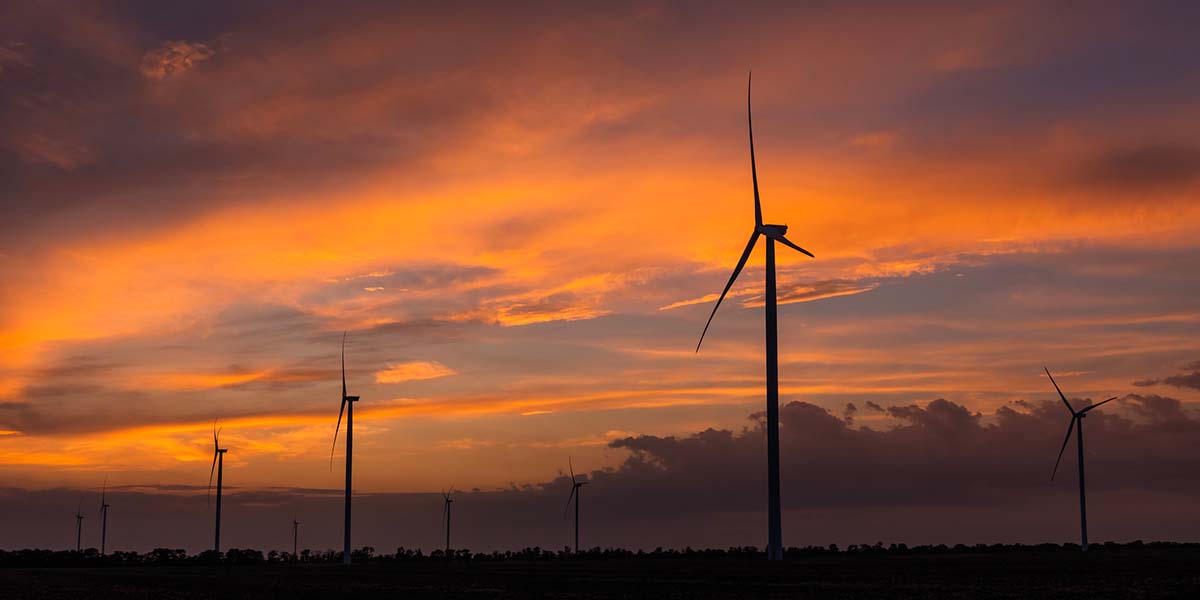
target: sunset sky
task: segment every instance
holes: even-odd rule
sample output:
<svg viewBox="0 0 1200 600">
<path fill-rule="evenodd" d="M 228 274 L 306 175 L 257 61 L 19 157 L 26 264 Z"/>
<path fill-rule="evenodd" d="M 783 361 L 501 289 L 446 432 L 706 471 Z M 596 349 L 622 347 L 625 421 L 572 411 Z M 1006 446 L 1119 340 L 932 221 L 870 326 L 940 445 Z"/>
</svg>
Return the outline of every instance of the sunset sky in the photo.
<svg viewBox="0 0 1200 600">
<path fill-rule="evenodd" d="M 1200 9 L 1190 3 L 915 3 L 899 12 L 886 3 L 499 3 L 402 6 L 393 2 L 80 3 L 25 0 L 0 6 L 0 532 L 0 548 L 72 546 L 76 502 L 94 505 L 106 480 L 125 526 L 110 533 L 117 547 L 205 547 L 211 534 L 205 498 L 214 418 L 222 425 L 231 545 L 290 544 L 290 513 L 304 510 L 315 548 L 340 545 L 341 446 L 329 467 L 340 393 L 338 351 L 345 330 L 349 392 L 362 397 L 355 414 L 355 489 L 364 496 L 360 539 L 381 548 L 435 546 L 441 489 L 479 490 L 463 495 L 464 542 L 481 549 L 569 543 L 563 511 L 567 458 L 590 477 L 586 545 L 765 545 L 765 445 L 757 415 L 763 408 L 763 251 L 757 251 L 696 355 L 695 341 L 754 224 L 744 102 L 747 71 L 753 68 L 757 160 L 766 221 L 789 225 L 789 238 L 817 255 L 779 254 L 784 543 L 1074 541 L 1077 531 L 1073 457 L 1053 483 L 1048 480 L 1068 419 L 1042 370 L 1043 364 L 1078 403 L 1120 396 L 1088 419 L 1089 510 L 1094 539 L 1198 539 L 1200 531 L 1200 158 Z"/>
</svg>

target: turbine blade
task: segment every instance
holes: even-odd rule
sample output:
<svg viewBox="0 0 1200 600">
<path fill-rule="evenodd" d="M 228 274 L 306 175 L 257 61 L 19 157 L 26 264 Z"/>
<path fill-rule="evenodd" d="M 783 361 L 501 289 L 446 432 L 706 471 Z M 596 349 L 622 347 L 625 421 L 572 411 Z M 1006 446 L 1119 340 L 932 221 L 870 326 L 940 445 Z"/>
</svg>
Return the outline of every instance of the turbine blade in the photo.
<svg viewBox="0 0 1200 600">
<path fill-rule="evenodd" d="M 571 457 L 569 455 L 569 468 L 572 482 L 575 483 L 576 481 L 576 477 L 573 471 L 573 466 Z"/>
<path fill-rule="evenodd" d="M 1053 480 L 1062 458 L 1076 423 L 1077 417 L 1073 415 L 1062 446 L 1055 465 L 1051 480 Z"/>
<path fill-rule="evenodd" d="M 577 487 L 573 483 L 566 505 L 564 509 L 564 516 L 566 515 L 570 507 L 572 499 L 573 499 L 576 493 Z"/>
<path fill-rule="evenodd" d="M 346 333 L 344 330 L 341 352 L 341 365 L 342 387 L 342 394 L 343 398 L 347 396 L 347 388 L 345 374 L 345 349 Z"/>
<path fill-rule="evenodd" d="M 748 242 L 735 268 L 722 293 L 718 299 L 702 332 L 696 348 L 697 354 L 707 331 L 720 305 L 745 265 L 753 249 L 759 235 L 757 229 L 750 237 Z"/>
<path fill-rule="evenodd" d="M 1046 373 L 1054 385 L 1062 401 L 1067 407 L 1072 414 L 1076 414 L 1076 412 L 1070 404 L 1065 396 L 1046 367 L 1043 367 Z"/>
<path fill-rule="evenodd" d="M 789 240 L 785 237 L 781 235 L 774 239 L 810 257 L 815 258 L 813 254 L 806 250 L 800 247 Z"/>
<path fill-rule="evenodd" d="M 343 396 L 339 412 L 339 416 L 335 430 L 335 435 L 331 449 L 330 469 L 331 471 L 336 447 L 336 442 L 338 434 L 340 430 L 340 425 L 344 412 L 346 404 L 346 397 Z"/>
<path fill-rule="evenodd" d="M 750 154 L 752 166 L 752 176 L 754 197 L 755 215 L 755 225 L 760 227 L 763 223 L 758 185 L 757 179 L 753 137 L 751 106 L 751 90 L 752 72 L 748 75 L 747 96 L 747 101 L 748 123 Z"/>
<path fill-rule="evenodd" d="M 105 478 L 102 488 L 102 509 L 106 502 L 106 480 Z"/>
<path fill-rule="evenodd" d="M 211 504 L 212 478 L 215 473 L 216 463 L 217 463 L 218 453 L 214 451 L 212 466 L 210 470 L 210 477 L 208 485 L 208 502 L 210 506 Z"/>
<path fill-rule="evenodd" d="M 1091 405 L 1082 409 L 1081 409 L 1080 413 L 1086 413 L 1104 404 L 1113 400 L 1117 399 L 1117 397 L 1113 397 L 1096 404 Z"/>
</svg>

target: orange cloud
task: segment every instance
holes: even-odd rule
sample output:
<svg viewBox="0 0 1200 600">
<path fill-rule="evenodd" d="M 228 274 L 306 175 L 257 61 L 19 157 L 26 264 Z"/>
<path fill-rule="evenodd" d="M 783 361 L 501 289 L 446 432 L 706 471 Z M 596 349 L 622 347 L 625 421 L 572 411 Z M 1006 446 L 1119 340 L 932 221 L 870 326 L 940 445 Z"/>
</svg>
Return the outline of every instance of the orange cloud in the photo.
<svg viewBox="0 0 1200 600">
<path fill-rule="evenodd" d="M 179 74 L 191 69 L 198 63 L 208 59 L 215 54 L 213 49 L 202 43 L 178 40 L 165 43 L 162 47 L 148 52 L 143 56 L 140 67 L 140 71 L 144 77 L 156 80 Z"/>
<path fill-rule="evenodd" d="M 421 78 L 421 66 L 398 62 L 391 45 L 421 27 L 402 18 L 304 35 L 302 54 L 292 40 L 248 37 L 242 53 L 176 40 L 146 53 L 129 40 L 156 39 L 89 15 L 63 14 L 66 39 L 82 39 L 106 61 L 154 80 L 71 107 L 54 118 L 147 115 L 154 142 L 104 145 L 108 130 L 21 129 L 5 139 L 36 171 L 48 165 L 65 179 L 103 171 L 79 196 L 115 190 L 100 206 L 49 203 L 32 230 L 52 235 L 0 255 L 0 394 L 14 413 L 35 411 L 21 394 L 58 384 L 62 407 L 89 411 L 91 385 L 138 392 L 152 420 L 179 422 L 98 434 L 14 435 L 29 420 L 3 424 L 0 446 L 14 464 L 56 464 L 79 469 L 116 465 L 169 470 L 206 462 L 204 414 L 246 410 L 246 388 L 258 383 L 320 381 L 331 373 L 284 364 L 336 364 L 315 338 L 350 327 L 381 336 L 424 326 L 454 329 L 437 355 L 464 371 L 497 364 L 473 382 L 437 361 L 359 364 L 377 385 L 430 379 L 428 397 L 359 404 L 365 438 L 413 418 L 554 415 L 524 420 L 531 429 L 576 412 L 676 406 L 739 405 L 761 394 L 761 344 L 716 336 L 700 357 L 671 337 L 699 312 L 673 309 L 714 302 L 751 225 L 751 198 L 743 116 L 744 68 L 716 61 L 710 72 L 631 70 L 610 47 L 577 47 L 577 39 L 632 41 L 623 35 L 504 37 L 504 54 L 463 57 L 473 66 Z M 1026 42 L 1033 33 L 1012 18 L 973 17 L 947 27 L 951 15 L 919 11 L 854 38 L 818 22 L 804 36 L 755 35 L 762 57 L 820 56 L 821 69 L 774 61 L 755 90 L 759 175 L 767 219 L 791 224 L 790 236 L 819 259 L 780 254 L 781 305 L 866 293 L 855 305 L 867 305 L 896 280 L 929 277 L 1012 254 L 1033 257 L 1040 266 L 1087 245 L 1164 252 L 1190 251 L 1199 217 L 1189 145 L 1172 152 L 1118 151 L 1154 133 L 1195 139 L 1190 97 L 1123 109 L 1124 98 L 1096 98 L 1105 118 L 1087 110 L 1031 115 L 984 105 L 960 120 L 933 104 L 966 70 L 984 86 L 987 67 L 1024 65 L 1071 41 L 1064 35 Z M 1021 388 L 1021 376 L 973 368 L 1019 368 L 1032 347 L 1104 358 L 1194 350 L 1194 313 L 1159 299 L 1102 313 L 1076 312 L 1019 324 L 945 316 L 807 318 L 837 301 L 792 309 L 806 317 L 786 322 L 810 349 L 783 346 L 786 394 L 990 393 Z M 316 457 L 330 435 L 329 414 L 310 412 L 306 391 L 289 385 L 261 406 L 264 415 L 227 420 L 236 462 Z M 207 342 L 207 356 L 115 358 L 110 372 L 93 375 L 76 388 L 34 376 L 75 352 L 100 354 L 133 342 L 153 348 L 183 339 Z M 176 139 L 195 144 L 160 152 L 163 172 L 138 180 L 127 173 L 124 148 Z M 1082 294 L 1023 288 L 997 301 L 996 313 L 1021 307 L 1050 311 Z M 246 305 L 278 307 L 305 317 L 307 332 L 276 324 L 227 320 L 229 311 Z M 159 198 L 174 209 L 189 192 L 205 199 L 169 219 L 143 221 L 142 204 L 120 205 L 114 197 Z M 266 156 L 262 163 L 225 165 L 215 172 L 175 161 L 213 149 Z M 5 85 L 48 58 L 0 46 Z M 429 263 L 481 271 L 477 277 L 440 279 L 405 275 Z M 1121 284 L 1145 276 L 1145 264 L 1090 267 Z M 750 307 L 761 305 L 761 277 L 730 291 Z M 542 364 L 571 349 L 589 356 L 568 366 Z M 314 172 L 330 174 L 332 185 L 287 185 Z M 516 346 L 538 346 L 523 366 L 514 368 Z M 1156 334 L 1124 331 L 1133 324 L 1169 324 Z M 55 236 L 58 227 L 94 220 L 96 225 Z M 1045 330 L 1068 330 L 1061 341 L 1036 339 Z M 578 329 L 568 344 L 551 322 Z M 1174 187 L 1138 186 L 1165 174 Z M 450 429 L 449 440 L 488 440 Z M 334 75 L 348 87 L 312 85 Z M 1019 107 L 1057 106 L 1052 98 Z M 783 19 L 759 27 L 790 29 Z M 226 351 L 243 352 L 236 369 Z M 761 249 L 748 268 L 761 268 Z"/>
<path fill-rule="evenodd" d="M 374 378 L 377 383 L 397 383 L 438 378 L 457 374 L 457 372 L 436 361 L 411 361 L 404 363 L 389 364 L 387 369 L 375 373 Z"/>
</svg>

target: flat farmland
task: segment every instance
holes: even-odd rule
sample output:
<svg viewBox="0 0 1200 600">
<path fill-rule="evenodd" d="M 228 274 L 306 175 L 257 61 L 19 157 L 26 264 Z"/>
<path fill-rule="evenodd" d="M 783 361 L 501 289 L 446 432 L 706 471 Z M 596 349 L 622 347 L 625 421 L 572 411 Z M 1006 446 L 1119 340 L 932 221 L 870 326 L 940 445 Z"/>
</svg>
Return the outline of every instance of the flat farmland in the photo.
<svg viewBox="0 0 1200 600">
<path fill-rule="evenodd" d="M 972 553 L 932 555 L 847 555 L 795 558 L 779 563 L 737 558 L 612 559 L 438 563 L 433 561 L 379 563 L 353 566 L 319 565 L 217 566 L 0 569 L 0 599 L 158 598 L 291 598 L 578 598 L 582 599 L 673 598 L 1200 598 L 1200 551 L 1191 549 L 1098 551 L 1085 555 L 1067 552 Z"/>
</svg>

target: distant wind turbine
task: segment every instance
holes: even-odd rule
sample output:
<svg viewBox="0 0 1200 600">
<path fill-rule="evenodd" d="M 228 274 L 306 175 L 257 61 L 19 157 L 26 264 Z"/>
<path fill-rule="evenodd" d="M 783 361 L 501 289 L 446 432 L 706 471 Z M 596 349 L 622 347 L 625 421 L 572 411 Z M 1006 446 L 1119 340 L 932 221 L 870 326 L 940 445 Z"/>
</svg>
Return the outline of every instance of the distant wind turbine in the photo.
<svg viewBox="0 0 1200 600">
<path fill-rule="evenodd" d="M 720 305 L 744 267 L 760 235 L 766 237 L 765 302 L 766 320 L 766 399 L 768 462 L 768 493 L 769 525 L 768 559 L 779 560 L 783 558 L 781 523 L 779 438 L 778 413 L 778 357 L 775 241 L 813 258 L 811 253 L 786 239 L 787 225 L 763 224 L 755 161 L 750 103 L 750 81 L 748 77 L 747 100 L 749 141 L 754 199 L 754 227 L 747 244 L 733 272 L 715 305 L 696 347 L 697 352 Z"/>
<path fill-rule="evenodd" d="M 101 507 L 102 529 L 101 552 L 102 557 L 106 552 L 106 540 L 107 518 L 108 510 L 110 505 L 106 502 L 106 479 L 102 489 L 102 502 Z"/>
<path fill-rule="evenodd" d="M 346 447 L 345 487 L 344 535 L 343 564 L 351 565 L 351 515 L 352 493 L 352 454 L 353 432 L 353 403 L 359 400 L 358 396 L 348 396 L 345 375 L 345 347 L 346 335 L 344 331 L 342 343 L 341 358 L 342 396 L 331 456 L 330 467 L 332 471 L 333 457 L 336 446 L 337 435 L 340 429 L 340 424 L 344 413 L 346 417 L 347 426 Z"/>
<path fill-rule="evenodd" d="M 77 506 L 77 510 L 75 517 L 77 524 L 77 544 L 76 551 L 81 553 L 81 540 L 82 522 L 85 516 L 81 514 L 82 500 L 82 496 Z"/>
<path fill-rule="evenodd" d="M 220 556 L 221 511 L 222 503 L 223 465 L 223 457 L 227 450 L 219 447 L 219 434 L 221 430 L 218 426 L 215 419 L 213 432 L 214 448 L 213 462 L 210 470 L 209 491 L 209 500 L 211 504 L 212 482 L 213 474 L 216 473 L 216 499 L 215 518 L 214 551 L 218 560 Z"/>
<path fill-rule="evenodd" d="M 1063 402 L 1072 415 L 1068 429 L 1053 472 L 1051 480 L 1053 480 L 1060 462 L 1073 430 L 1077 427 L 1076 439 L 1077 443 L 1079 496 L 1081 527 L 1081 548 L 1085 553 L 1088 548 L 1084 469 L 1083 420 L 1088 412 L 1117 398 L 1113 397 L 1096 404 L 1085 407 L 1077 411 L 1072 407 L 1046 367 L 1043 367 Z"/>
<path fill-rule="evenodd" d="M 572 488 L 564 511 L 569 510 L 573 498 L 575 511 L 574 518 L 574 552 L 578 555 L 579 547 L 579 513 L 580 491 L 583 485 L 587 485 L 588 481 L 579 481 L 573 471 L 573 466 L 569 457 L 569 466 Z"/>
<path fill-rule="evenodd" d="M 445 552 L 448 560 L 451 556 L 450 552 L 451 512 L 451 505 L 453 501 L 451 497 L 453 490 L 453 486 L 447 491 L 443 491 L 444 507 L 443 514 L 443 518 L 445 526 Z"/>
<path fill-rule="evenodd" d="M 297 560 L 298 552 L 297 553 L 298 545 L 298 528 L 299 524 L 300 524 L 295 515 L 293 517 L 293 560 Z"/>
</svg>

